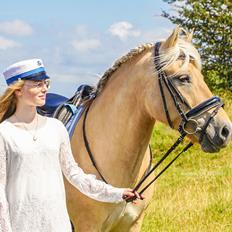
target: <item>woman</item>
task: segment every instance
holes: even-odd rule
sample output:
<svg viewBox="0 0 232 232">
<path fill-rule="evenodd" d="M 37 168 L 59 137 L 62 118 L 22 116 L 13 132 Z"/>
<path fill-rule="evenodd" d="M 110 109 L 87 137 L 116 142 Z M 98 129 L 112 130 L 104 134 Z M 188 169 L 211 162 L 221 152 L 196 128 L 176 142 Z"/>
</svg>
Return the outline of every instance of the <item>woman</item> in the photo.
<svg viewBox="0 0 232 232">
<path fill-rule="evenodd" d="M 45 71 L 42 61 L 39 59 L 32 59 L 19 62 L 9 66 L 3 74 L 9 87 L 0 99 L 0 212 L 0 232 L 71 232 L 71 227 L 66 207 L 64 186 L 62 172 L 71 184 L 84 194 L 93 199 L 100 201 L 116 203 L 135 196 L 141 198 L 138 193 L 134 193 L 131 189 L 116 188 L 101 181 L 96 179 L 95 176 L 85 174 L 79 166 L 75 162 L 71 151 L 68 133 L 62 123 L 56 119 L 44 117 L 37 114 L 36 107 L 41 106 L 45 104 L 46 94 L 49 87 L 50 81 Z"/>
</svg>

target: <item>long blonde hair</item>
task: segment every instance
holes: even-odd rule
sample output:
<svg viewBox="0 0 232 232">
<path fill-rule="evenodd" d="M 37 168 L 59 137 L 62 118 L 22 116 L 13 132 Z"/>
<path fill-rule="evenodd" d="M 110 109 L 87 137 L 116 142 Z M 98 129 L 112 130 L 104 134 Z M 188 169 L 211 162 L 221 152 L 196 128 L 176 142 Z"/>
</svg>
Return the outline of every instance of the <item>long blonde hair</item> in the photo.
<svg viewBox="0 0 232 232">
<path fill-rule="evenodd" d="M 20 90 L 24 84 L 24 80 L 20 80 L 8 86 L 4 93 L 1 95 L 0 100 L 0 122 L 2 122 L 6 119 L 13 115 L 16 109 L 17 103 L 17 99 L 15 95 L 15 91 Z"/>
</svg>

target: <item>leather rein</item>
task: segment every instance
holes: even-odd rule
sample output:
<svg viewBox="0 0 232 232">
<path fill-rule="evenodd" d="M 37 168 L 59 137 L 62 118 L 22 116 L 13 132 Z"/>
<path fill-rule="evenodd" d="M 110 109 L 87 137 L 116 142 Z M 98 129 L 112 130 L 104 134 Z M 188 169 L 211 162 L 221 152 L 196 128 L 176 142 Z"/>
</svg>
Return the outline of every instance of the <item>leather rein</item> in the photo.
<svg viewBox="0 0 232 232">
<path fill-rule="evenodd" d="M 170 116 L 164 91 L 164 86 L 166 87 L 181 118 L 181 122 L 179 125 L 178 130 L 180 133 L 180 137 L 176 141 L 153 167 L 147 171 L 141 179 L 134 188 L 133 191 L 138 191 L 141 186 L 147 179 L 158 167 L 176 148 L 184 139 L 186 135 L 192 135 L 190 134 L 200 133 L 199 140 L 199 144 L 203 139 L 203 138 L 206 133 L 207 128 L 213 118 L 219 110 L 223 105 L 223 101 L 219 97 L 215 96 L 212 97 L 192 108 L 190 106 L 186 100 L 175 86 L 172 81 L 162 69 L 161 64 L 160 66 L 159 51 L 161 43 L 157 42 L 154 47 L 154 63 L 156 70 L 158 74 L 158 81 L 164 109 L 168 123 L 171 128 L 174 128 L 173 123 Z M 106 179 L 102 175 L 91 150 L 87 137 L 86 130 L 86 121 L 87 117 L 92 101 L 85 112 L 84 116 L 83 127 L 83 137 L 86 149 L 93 165 L 104 182 L 105 181 L 107 183 Z M 165 170 L 183 153 L 189 149 L 193 144 L 192 142 L 189 142 L 175 157 L 138 193 L 141 194 L 162 175 Z M 196 119 L 199 116 L 207 112 L 212 109 L 214 110 L 209 114 L 206 121 L 204 125 L 200 127 Z M 131 197 L 125 201 L 130 202 L 136 199 L 136 197 Z M 182 108 L 183 106 L 189 110 L 186 113 Z"/>
</svg>

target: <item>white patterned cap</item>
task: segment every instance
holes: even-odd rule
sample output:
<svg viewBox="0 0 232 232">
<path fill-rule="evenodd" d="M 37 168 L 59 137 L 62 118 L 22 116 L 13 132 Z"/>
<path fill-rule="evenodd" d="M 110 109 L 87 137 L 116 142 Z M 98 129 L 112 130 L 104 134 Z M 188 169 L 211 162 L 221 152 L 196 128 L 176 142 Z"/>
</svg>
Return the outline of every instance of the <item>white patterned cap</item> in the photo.
<svg viewBox="0 0 232 232">
<path fill-rule="evenodd" d="M 8 67 L 3 73 L 5 79 L 8 85 L 9 85 L 16 81 L 21 79 L 24 80 L 38 80 L 49 79 L 49 76 L 46 74 L 43 63 L 41 59 L 30 59 L 28 60 L 24 60 L 13 64 Z"/>
</svg>

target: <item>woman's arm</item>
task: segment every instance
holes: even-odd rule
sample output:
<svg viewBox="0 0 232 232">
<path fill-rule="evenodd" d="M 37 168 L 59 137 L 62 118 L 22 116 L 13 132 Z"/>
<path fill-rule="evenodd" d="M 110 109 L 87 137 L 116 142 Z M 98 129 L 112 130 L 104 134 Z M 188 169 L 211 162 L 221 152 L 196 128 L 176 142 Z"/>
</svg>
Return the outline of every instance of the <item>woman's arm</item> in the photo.
<svg viewBox="0 0 232 232">
<path fill-rule="evenodd" d="M 122 188 L 117 188 L 107 184 L 101 180 L 97 180 L 95 175 L 89 174 L 85 174 L 75 161 L 72 154 L 68 133 L 67 133 L 66 129 L 62 132 L 63 136 L 63 141 L 60 147 L 60 162 L 62 170 L 67 180 L 81 192 L 91 198 L 100 201 L 107 202 L 111 202 L 115 203 L 123 201 L 123 195 L 130 190 Z"/>
<path fill-rule="evenodd" d="M 5 145 L 2 137 L 0 134 L 0 232 L 12 232 L 9 214 L 8 204 L 6 196 L 5 185 L 6 187 L 6 156 Z"/>
</svg>

